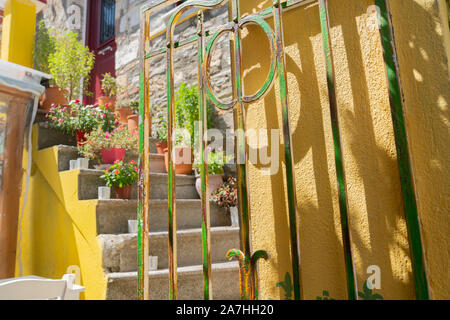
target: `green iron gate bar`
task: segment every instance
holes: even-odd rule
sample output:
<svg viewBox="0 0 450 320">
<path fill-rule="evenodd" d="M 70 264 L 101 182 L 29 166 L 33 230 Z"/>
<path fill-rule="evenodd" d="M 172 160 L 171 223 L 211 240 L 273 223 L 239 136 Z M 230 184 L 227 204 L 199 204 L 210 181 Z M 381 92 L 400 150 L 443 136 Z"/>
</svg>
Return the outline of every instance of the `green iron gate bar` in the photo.
<svg viewBox="0 0 450 320">
<path fill-rule="evenodd" d="M 326 0 L 273 0 L 272 6 L 246 17 L 241 18 L 239 11 L 239 0 L 195 0 L 183 1 L 172 15 L 167 28 L 166 47 L 152 51 L 150 47 L 150 14 L 162 7 L 174 4 L 177 0 L 162 0 L 142 8 L 141 27 L 140 136 L 140 158 L 138 223 L 138 299 L 149 299 L 148 263 L 149 187 L 149 133 L 150 121 L 149 98 L 149 60 L 166 54 L 167 66 L 169 168 L 169 299 L 177 299 L 176 187 L 172 155 L 173 148 L 174 102 L 173 51 L 197 42 L 198 48 L 199 110 L 200 118 L 200 152 L 204 156 L 207 142 L 204 138 L 206 127 L 206 97 L 217 107 L 224 110 L 233 109 L 235 129 L 245 129 L 244 104 L 262 99 L 272 86 L 277 72 L 279 81 L 283 121 L 283 132 L 285 151 L 289 223 L 290 228 L 292 267 L 295 299 L 301 299 L 300 258 L 297 215 L 297 204 L 291 135 L 290 129 L 287 78 L 284 49 L 282 16 L 285 11 L 312 3 L 318 3 L 323 42 L 325 52 L 336 169 L 347 281 L 348 299 L 356 299 L 357 288 L 352 256 L 348 216 L 345 176 L 335 88 L 334 66 L 329 29 L 328 5 Z M 415 197 L 413 187 L 401 101 L 395 98 L 401 95 L 398 72 L 394 59 L 394 46 L 391 21 L 387 19 L 388 11 L 387 0 L 375 0 L 381 12 L 380 27 L 389 84 L 396 144 L 398 153 L 403 196 L 408 225 L 408 230 L 412 244 L 413 268 L 417 298 L 427 298 L 428 294 Z M 235 156 L 246 161 L 242 164 L 237 164 L 241 250 L 233 249 L 228 252 L 227 258 L 237 257 L 239 264 L 242 299 L 258 299 L 257 270 L 257 260 L 261 258 L 268 259 L 266 251 L 258 251 L 251 255 L 249 200 L 247 186 L 247 163 L 245 134 L 237 134 Z M 248 24 L 255 24 L 263 29 L 268 38 L 271 49 L 271 66 L 268 76 L 261 89 L 254 96 L 244 96 L 242 77 L 242 58 L 240 30 Z M 234 95 L 232 103 L 224 103 L 217 99 L 212 89 L 208 70 L 211 60 L 211 53 L 218 39 L 225 33 L 231 33 L 234 37 L 232 54 L 234 65 Z M 207 158 L 203 156 L 201 166 L 201 192 L 204 299 L 212 299 L 210 243 L 210 221 L 209 212 Z M 181 42 L 174 42 L 174 29 L 182 14 L 190 8 L 199 9 L 197 35 Z M 229 2 L 231 6 L 230 23 L 205 31 L 203 24 L 203 11 L 221 6 Z M 274 17 L 274 32 L 264 19 Z M 208 36 L 210 40 L 204 45 Z"/>
</svg>

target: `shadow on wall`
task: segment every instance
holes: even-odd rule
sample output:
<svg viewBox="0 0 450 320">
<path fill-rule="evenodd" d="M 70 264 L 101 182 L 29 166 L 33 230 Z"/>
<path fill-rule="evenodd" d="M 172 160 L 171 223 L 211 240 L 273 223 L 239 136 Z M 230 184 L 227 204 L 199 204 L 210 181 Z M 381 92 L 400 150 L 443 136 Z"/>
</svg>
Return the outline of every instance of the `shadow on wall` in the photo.
<svg viewBox="0 0 450 320">
<path fill-rule="evenodd" d="M 370 27 L 374 15 L 368 10 L 374 1 L 359 1 L 329 1 L 336 74 L 338 105 L 346 175 L 349 215 L 358 288 L 360 292 L 367 277 L 366 269 L 373 264 L 381 268 L 381 292 L 386 299 L 415 299 L 404 215 L 384 65 L 378 30 Z M 320 30 L 318 6 L 311 6 L 294 10 L 284 14 L 285 38 L 292 132 L 300 225 L 301 271 L 305 299 L 313 299 L 326 289 L 337 299 L 346 299 L 346 285 L 336 186 L 336 179 L 323 48 Z M 402 81 L 405 92 L 405 109 L 418 193 L 419 211 L 422 221 L 429 271 L 444 276 L 448 258 L 441 250 L 439 234 L 444 235 L 448 227 L 448 205 L 439 200 L 449 187 L 449 179 L 442 179 L 449 171 L 448 157 L 448 110 L 448 68 L 444 51 L 430 49 L 442 46 L 442 39 L 432 15 L 416 2 L 392 3 Z M 270 262 L 270 267 L 277 275 L 277 281 L 283 281 L 286 271 L 290 271 L 289 232 L 285 201 L 283 175 L 284 166 L 280 171 L 270 177 L 270 190 L 262 188 L 264 198 L 252 189 L 252 201 L 264 202 L 269 192 L 273 197 L 273 203 L 276 261 Z M 265 44 L 265 35 L 256 27 L 248 27 L 249 35 L 243 40 L 246 95 L 259 89 L 267 74 L 269 48 Z M 247 106 L 248 122 L 252 127 L 282 130 L 278 89 L 276 85 L 262 102 Z M 261 283 L 262 296 L 270 296 L 276 281 L 271 280 L 271 285 Z M 430 195 L 437 180 L 440 193 Z M 430 286 L 439 286 L 429 273 Z M 250 179 L 262 179 L 254 170 Z M 441 217 L 433 217 L 433 212 L 442 212 Z M 284 146 L 280 144 L 279 153 L 284 154 Z M 256 212 L 252 216 L 264 213 Z"/>
</svg>

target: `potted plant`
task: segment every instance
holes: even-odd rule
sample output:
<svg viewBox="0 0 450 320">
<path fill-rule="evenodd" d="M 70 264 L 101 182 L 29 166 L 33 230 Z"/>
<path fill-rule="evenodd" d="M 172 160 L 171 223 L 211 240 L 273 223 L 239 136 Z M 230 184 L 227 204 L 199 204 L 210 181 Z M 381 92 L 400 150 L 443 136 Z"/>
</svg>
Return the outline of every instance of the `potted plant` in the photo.
<svg viewBox="0 0 450 320">
<path fill-rule="evenodd" d="M 117 160 L 112 166 L 104 170 L 104 174 L 100 177 L 105 180 L 106 186 L 110 187 L 114 187 L 115 191 L 116 199 L 130 199 L 131 197 L 132 186 L 137 182 L 138 176 L 138 168 L 136 164 L 133 160 L 127 163 Z"/>
<path fill-rule="evenodd" d="M 223 167 L 227 161 L 227 157 L 220 147 L 217 151 L 213 152 L 208 145 L 207 152 L 208 156 L 207 159 L 208 181 L 208 188 L 210 193 L 214 192 L 223 185 L 223 176 L 224 172 Z M 199 155 L 195 159 L 194 167 L 196 170 L 196 190 L 201 198 L 201 179 L 200 175 L 201 169 L 201 160 Z"/>
<path fill-rule="evenodd" d="M 101 87 L 104 94 L 104 95 L 98 98 L 98 104 L 101 105 L 109 105 L 112 111 L 114 111 L 115 106 L 116 102 L 116 96 L 118 91 L 118 87 L 116 79 L 109 73 L 105 73 L 102 80 L 101 81 Z"/>
<path fill-rule="evenodd" d="M 195 122 L 197 122 L 199 118 L 198 93 L 198 85 L 189 86 L 185 83 L 182 83 L 177 91 L 175 98 L 175 130 L 175 136 L 174 161 L 176 165 L 175 170 L 177 174 L 190 174 L 192 170 L 192 162 L 187 163 L 189 158 L 192 159 L 192 147 L 194 146 L 195 138 L 194 132 Z M 211 119 L 210 108 L 208 108 L 207 119 L 208 120 L 207 127 L 210 128 L 211 124 Z M 168 172 L 168 149 L 166 149 L 165 154 L 166 169 Z"/>
<path fill-rule="evenodd" d="M 215 203 L 220 207 L 225 208 L 229 208 L 237 206 L 237 183 L 234 177 L 228 176 L 222 186 L 212 193 L 211 200 Z"/>
<path fill-rule="evenodd" d="M 49 122 L 49 127 L 66 133 L 70 135 L 76 135 L 77 143 L 79 146 L 86 141 L 86 137 L 91 131 L 100 127 L 101 128 L 106 131 L 112 131 L 117 125 L 115 118 L 113 113 L 109 112 L 105 106 L 94 108 L 94 107 L 78 100 L 74 100 L 67 106 L 53 106 L 46 115 Z"/>
<path fill-rule="evenodd" d="M 136 152 L 138 151 L 138 145 L 137 136 L 134 134 L 129 132 L 123 125 L 119 127 L 115 128 L 111 131 L 105 131 L 101 128 L 91 132 L 86 138 L 85 142 L 79 145 L 78 149 L 80 154 L 89 159 L 101 161 L 102 164 L 112 164 L 116 161 L 119 160 L 123 161 L 127 151 Z"/>
<path fill-rule="evenodd" d="M 130 102 L 130 109 L 132 110 L 132 114 L 127 117 L 128 123 L 128 129 L 130 132 L 134 132 L 138 131 L 139 125 L 139 102 L 138 100 L 134 100 Z M 151 117 L 150 120 L 150 129 L 149 133 L 151 136 Z"/>
<path fill-rule="evenodd" d="M 173 159 L 174 159 L 174 164 L 175 174 L 181 174 L 188 175 L 192 173 L 193 165 L 193 156 L 192 149 L 190 141 L 185 133 L 188 131 L 175 130 L 175 143 Z M 165 164 L 166 172 L 169 172 L 169 152 L 168 148 L 164 149 Z"/>
<path fill-rule="evenodd" d="M 159 113 L 158 116 L 159 122 L 156 129 L 156 137 L 158 141 L 156 143 L 157 153 L 160 154 L 164 154 L 164 150 L 166 149 L 168 145 L 167 138 L 167 122 L 164 117 L 162 113 Z"/>
<path fill-rule="evenodd" d="M 50 54 L 48 58 L 49 70 L 53 78 L 54 83 L 63 90 L 66 98 L 69 101 L 84 94 L 91 95 L 91 93 L 84 89 L 89 86 L 90 73 L 94 65 L 94 55 L 82 42 L 78 40 L 78 35 L 73 32 L 66 32 L 68 33 L 58 34 L 55 38 L 54 52 Z"/>
<path fill-rule="evenodd" d="M 49 62 L 49 56 L 55 51 L 55 37 L 51 35 L 49 29 L 46 28 L 44 20 L 41 20 L 38 25 L 38 29 L 36 35 L 36 44 L 34 50 L 34 65 L 35 69 L 48 74 L 50 73 Z M 60 105 L 66 105 L 68 102 L 60 88 L 54 85 L 54 81 L 51 79 L 42 83 L 47 88 L 40 99 L 40 108 L 44 110 L 49 110 L 53 104 Z"/>
<path fill-rule="evenodd" d="M 132 114 L 133 111 L 132 110 L 130 107 L 131 101 L 129 100 L 122 100 L 117 106 L 117 107 L 115 110 L 116 116 L 119 122 L 125 124 L 129 123 L 128 122 L 128 116 Z"/>
</svg>

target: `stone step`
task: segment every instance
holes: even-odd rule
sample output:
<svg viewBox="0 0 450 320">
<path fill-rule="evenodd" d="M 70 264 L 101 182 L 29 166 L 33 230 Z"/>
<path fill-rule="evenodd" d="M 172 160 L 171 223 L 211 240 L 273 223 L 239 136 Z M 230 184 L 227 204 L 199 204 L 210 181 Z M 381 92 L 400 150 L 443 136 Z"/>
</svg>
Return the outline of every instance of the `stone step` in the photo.
<svg viewBox="0 0 450 320">
<path fill-rule="evenodd" d="M 73 146 L 62 145 L 58 145 L 58 171 L 65 171 L 70 169 L 70 160 L 74 160 L 82 156 L 78 153 L 77 147 Z M 165 164 L 164 155 L 154 153 L 150 153 L 150 172 L 155 173 L 165 173 Z M 138 158 L 138 155 L 134 153 L 126 153 L 125 161 L 133 160 L 137 162 Z M 94 162 L 89 160 L 89 168 L 94 169 Z M 105 165 L 103 167 L 107 167 L 110 165 Z"/>
<path fill-rule="evenodd" d="M 75 136 L 72 136 L 65 134 L 62 132 L 54 129 L 48 128 L 48 125 L 44 122 L 37 122 L 38 136 L 38 147 L 37 145 L 38 150 L 58 145 L 76 146 L 76 140 Z M 157 139 L 151 137 L 149 140 L 150 142 L 149 147 L 150 145 L 150 153 L 157 153 L 156 145 Z"/>
<path fill-rule="evenodd" d="M 104 172 L 100 170 L 85 169 L 87 170 L 80 170 L 78 181 L 78 189 L 79 200 L 98 199 L 98 187 L 105 185 L 104 180 L 100 179 L 100 177 Z M 195 176 L 189 175 L 176 175 L 176 194 L 178 199 L 200 199 L 195 188 Z M 150 173 L 150 190 L 149 199 L 168 199 L 168 174 L 162 173 Z M 133 186 L 131 198 L 133 199 L 137 199 L 137 187 Z M 114 188 L 112 188 L 111 197 L 115 198 Z"/>
<path fill-rule="evenodd" d="M 239 272 L 238 264 L 235 260 L 231 262 L 212 264 L 212 288 L 213 299 L 220 300 L 240 300 Z M 183 267 L 178 267 L 178 300 L 203 300 L 203 277 L 202 264 L 197 266 Z M 107 292 L 106 299 L 111 300 L 137 300 L 137 272 L 124 272 L 122 273 L 113 273 L 107 274 Z M 149 271 L 149 294 L 151 300 L 167 300 L 169 296 L 168 268 L 164 270 Z"/>
<path fill-rule="evenodd" d="M 128 272 L 137 270 L 137 234 L 128 234 L 114 235 L 107 234 L 97 236 L 102 243 L 103 261 L 103 267 L 108 272 Z M 202 264 L 202 229 L 190 229 L 188 230 L 179 230 L 177 233 L 178 257 L 178 266 L 182 267 Z M 211 229 L 211 256 L 212 262 L 226 262 L 226 253 L 231 249 L 239 248 L 239 228 L 233 227 L 216 227 Z M 151 232 L 149 235 L 150 241 L 149 245 L 150 255 L 158 257 L 158 269 L 163 269 L 168 268 L 168 231 L 162 232 Z"/>
<path fill-rule="evenodd" d="M 137 200 L 103 200 L 98 202 L 97 209 L 97 234 L 119 234 L 128 232 L 128 220 L 137 220 Z M 178 230 L 201 228 L 201 200 L 197 199 L 177 199 L 177 224 Z M 168 200 L 150 200 L 150 232 L 168 231 Z M 210 219 L 212 227 L 225 226 L 231 226 L 231 217 L 228 209 L 222 208 L 211 202 L 210 205 Z"/>
</svg>

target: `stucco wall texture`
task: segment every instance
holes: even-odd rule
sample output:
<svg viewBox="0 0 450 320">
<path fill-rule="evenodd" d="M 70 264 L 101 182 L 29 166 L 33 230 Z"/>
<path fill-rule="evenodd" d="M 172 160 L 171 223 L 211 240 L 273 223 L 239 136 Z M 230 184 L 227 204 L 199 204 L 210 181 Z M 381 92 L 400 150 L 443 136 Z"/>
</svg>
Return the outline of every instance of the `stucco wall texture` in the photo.
<svg viewBox="0 0 450 320">
<path fill-rule="evenodd" d="M 353 253 L 359 292 L 369 276 L 366 269 L 374 264 L 381 268 L 381 289 L 376 291 L 386 299 L 411 299 L 415 297 L 405 217 L 403 207 L 386 78 L 379 32 L 374 22 L 373 0 L 329 0 L 332 46 L 334 52 L 338 108 L 342 139 Z M 334 299 L 346 299 L 347 295 L 337 193 L 337 187 L 326 78 L 326 71 L 317 3 L 286 12 L 284 16 L 285 49 L 287 63 L 291 125 L 293 142 L 299 224 L 302 286 L 304 299 L 316 299 L 326 289 Z M 428 274 L 430 293 L 433 299 L 450 299 L 449 256 L 450 175 L 449 122 L 448 103 L 450 99 L 448 63 L 444 39 L 448 21 L 441 22 L 438 1 L 430 0 L 390 1 L 394 24 L 401 78 L 404 90 L 405 111 Z M 270 260 L 259 262 L 260 294 L 262 299 L 282 299 L 285 293 L 275 285 L 291 270 L 283 150 L 282 125 L 278 89 L 276 84 L 262 101 L 248 105 L 246 109 L 247 129 L 279 129 L 281 167 L 276 175 L 263 175 L 258 165 L 249 165 L 252 250 L 264 249 L 270 253 Z M 267 74 L 269 59 L 269 48 L 266 37 L 258 27 L 249 27 L 243 42 L 244 86 L 247 94 L 251 94 L 260 88 Z M 247 0 L 240 2 L 241 14 L 248 14 L 270 6 L 273 1 Z"/>
</svg>

